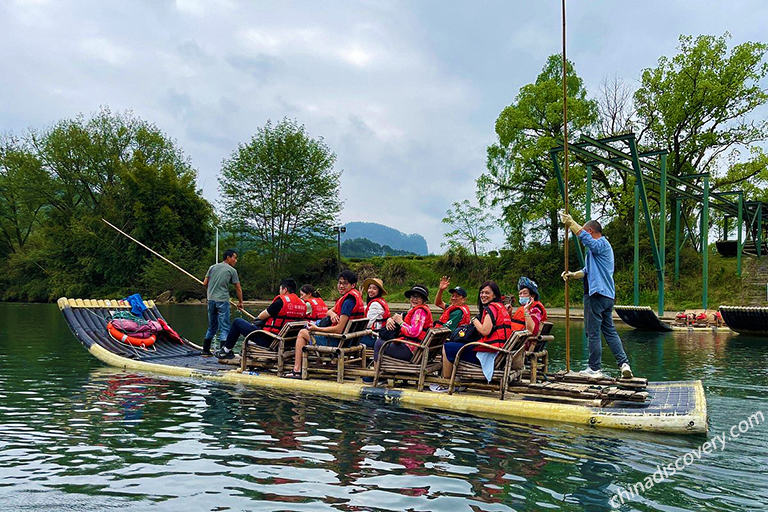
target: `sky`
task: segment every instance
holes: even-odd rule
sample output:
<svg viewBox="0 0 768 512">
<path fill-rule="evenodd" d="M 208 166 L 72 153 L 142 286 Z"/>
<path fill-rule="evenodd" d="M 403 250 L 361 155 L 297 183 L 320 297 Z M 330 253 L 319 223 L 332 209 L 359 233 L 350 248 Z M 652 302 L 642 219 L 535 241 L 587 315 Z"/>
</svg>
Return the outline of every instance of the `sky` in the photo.
<svg viewBox="0 0 768 512">
<path fill-rule="evenodd" d="M 486 148 L 496 140 L 494 124 L 502 109 L 512 103 L 521 87 L 534 81 L 549 55 L 562 51 L 561 2 L 556 0 L 480 1 L 339 1 L 131 0 L 3 0 L 0 4 L 0 132 L 20 135 L 84 113 L 87 118 L 106 105 L 114 112 L 127 110 L 158 127 L 181 146 L 198 172 L 198 183 L 205 197 L 217 205 L 220 165 L 241 144 L 248 143 L 267 120 L 296 119 L 314 139 L 321 137 L 337 156 L 336 170 L 341 170 L 342 223 L 354 221 L 377 222 L 426 237 L 430 252 L 441 253 L 447 227 L 440 222 L 454 201 L 476 200 L 475 181 L 485 169 Z M 747 41 L 767 42 L 768 1 L 622 1 L 570 0 L 567 4 L 567 55 L 593 98 L 604 78 L 618 76 L 635 88 L 642 69 L 655 66 L 660 56 L 676 54 L 679 34 L 732 34 L 732 46 Z M 487 249 L 503 246 L 503 235 L 497 227 Z"/>
</svg>

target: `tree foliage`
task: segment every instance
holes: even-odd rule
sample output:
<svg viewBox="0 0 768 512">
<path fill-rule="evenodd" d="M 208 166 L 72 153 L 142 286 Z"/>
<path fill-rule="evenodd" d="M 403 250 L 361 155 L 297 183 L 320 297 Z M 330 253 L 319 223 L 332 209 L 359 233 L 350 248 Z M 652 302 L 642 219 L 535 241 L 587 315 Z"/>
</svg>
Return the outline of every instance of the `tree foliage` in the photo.
<svg viewBox="0 0 768 512">
<path fill-rule="evenodd" d="M 642 70 L 641 85 L 634 95 L 638 118 L 643 126 L 639 138 L 644 145 L 670 149 L 671 172 L 675 175 L 717 171 L 721 156 L 730 150 L 768 139 L 768 124 L 765 119 L 757 120 L 749 116 L 756 108 L 766 103 L 768 95 L 759 82 L 768 74 L 768 65 L 764 60 L 768 45 L 754 42 L 746 42 L 728 50 L 727 41 L 731 36 L 727 33 L 720 37 L 705 35 L 695 37 L 680 35 L 680 52 L 670 59 L 662 55 L 656 68 Z M 749 177 L 745 173 L 714 181 L 714 188 L 733 184 Z"/>
<path fill-rule="evenodd" d="M 451 209 L 446 212 L 446 217 L 442 218 L 442 223 L 452 227 L 451 231 L 443 234 L 447 241 L 441 245 L 452 247 L 464 247 L 471 248 L 475 257 L 484 250 L 482 244 L 491 242 L 488 234 L 493 226 L 481 208 L 471 205 L 467 199 L 461 202 L 454 202 Z"/>
<path fill-rule="evenodd" d="M 558 228 L 557 209 L 563 207 L 548 151 L 557 145 L 562 137 L 563 115 L 562 58 L 558 55 L 551 55 L 535 82 L 521 88 L 513 103 L 504 109 L 497 119 L 495 129 L 499 140 L 487 148 L 487 171 L 477 180 L 478 196 L 481 206 L 499 206 L 503 211 L 508 242 L 511 247 L 520 247 L 525 241 L 525 235 L 531 230 L 548 232 L 550 243 L 556 244 L 558 240 Z M 588 98 L 582 79 L 575 73 L 572 63 L 567 62 L 568 129 L 570 137 L 577 138 L 580 133 L 593 127 L 597 118 L 597 103 Z"/>
<path fill-rule="evenodd" d="M 145 288 L 148 282 L 143 276 L 152 255 L 107 227 L 100 219 L 105 218 L 160 253 L 174 251 L 184 254 L 189 262 L 200 263 L 200 255 L 211 245 L 213 209 L 196 188 L 196 172 L 174 142 L 153 125 L 135 117 L 129 112 L 115 114 L 104 108 L 88 120 L 83 116 L 57 122 L 50 129 L 30 132 L 23 140 L 4 145 L 1 191 L 20 190 L 26 194 L 21 202 L 30 214 L 24 224 L 6 215 L 11 202 L 2 199 L 3 231 L 24 232 L 25 236 L 14 238 L 9 256 L 3 261 L 6 282 L 4 298 L 24 300 L 52 299 L 61 296 L 115 295 L 132 290 L 153 293 L 159 290 Z"/>
<path fill-rule="evenodd" d="M 325 145 L 322 138 L 312 139 L 303 126 L 286 118 L 275 125 L 268 121 L 247 144 L 240 144 L 230 158 L 225 160 L 219 181 L 222 198 L 222 217 L 232 230 L 249 237 L 256 242 L 256 249 L 267 255 L 271 279 L 274 286 L 291 253 L 304 253 L 328 244 L 330 231 L 342 207 L 338 197 L 340 172 L 332 170 L 337 156 Z"/>
</svg>

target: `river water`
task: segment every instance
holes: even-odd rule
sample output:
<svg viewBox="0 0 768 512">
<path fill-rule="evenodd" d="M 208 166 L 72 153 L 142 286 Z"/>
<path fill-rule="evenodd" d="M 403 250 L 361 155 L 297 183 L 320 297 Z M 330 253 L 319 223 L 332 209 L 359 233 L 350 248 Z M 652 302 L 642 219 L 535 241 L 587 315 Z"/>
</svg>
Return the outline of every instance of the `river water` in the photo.
<svg viewBox="0 0 768 512">
<path fill-rule="evenodd" d="M 563 424 L 519 422 L 445 412 L 416 410 L 364 401 L 343 401 L 305 394 L 279 392 L 126 372 L 110 368 L 88 354 L 68 329 L 55 305 L 0 304 L 0 510 L 119 510 L 123 511 L 274 510 L 610 510 L 617 502 L 620 510 L 768 510 L 768 424 L 755 424 L 731 439 L 729 429 L 759 410 L 768 416 L 768 340 L 720 332 L 643 333 L 619 328 L 636 374 L 654 380 L 704 380 L 711 428 L 708 438 L 625 432 Z M 728 440 L 676 474 L 622 504 L 615 493 L 628 488 L 724 432 Z M 186 337 L 199 340 L 205 329 L 205 308 L 194 306 L 170 306 L 160 308 L 170 323 Z M 579 321 L 572 324 L 572 365 L 583 367 L 588 356 Z M 564 323 L 555 324 L 556 341 L 550 348 L 554 370 L 564 367 Z M 611 353 L 604 348 L 604 364 L 615 373 Z"/>
</svg>

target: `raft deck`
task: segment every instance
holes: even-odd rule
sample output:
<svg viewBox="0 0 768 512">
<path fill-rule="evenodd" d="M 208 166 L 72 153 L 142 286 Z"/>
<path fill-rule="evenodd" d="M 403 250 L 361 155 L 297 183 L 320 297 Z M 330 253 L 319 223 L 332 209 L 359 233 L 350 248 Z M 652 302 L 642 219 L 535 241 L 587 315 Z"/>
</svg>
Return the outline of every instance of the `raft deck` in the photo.
<svg viewBox="0 0 768 512">
<path fill-rule="evenodd" d="M 577 400 L 570 398 L 522 393 L 509 393 L 503 401 L 492 395 L 465 393 L 451 395 L 405 388 L 386 388 L 369 386 L 358 381 L 341 383 L 325 380 L 301 380 L 281 378 L 265 372 L 238 372 L 212 358 L 201 357 L 199 347 L 186 340 L 181 345 L 159 339 L 152 350 L 143 350 L 117 342 L 107 334 L 106 324 L 115 310 L 128 309 L 127 305 L 119 301 L 60 298 L 58 304 L 71 330 L 89 352 L 105 363 L 115 367 L 181 377 L 197 378 L 211 381 L 330 395 L 348 399 L 376 399 L 406 407 L 445 410 L 520 419 L 543 420 L 631 430 L 675 434 L 703 434 L 707 432 L 707 415 L 705 395 L 701 381 L 675 382 L 650 382 L 645 389 L 649 398 L 643 402 L 620 401 Z M 162 318 L 155 304 L 147 300 L 145 318 Z"/>
</svg>

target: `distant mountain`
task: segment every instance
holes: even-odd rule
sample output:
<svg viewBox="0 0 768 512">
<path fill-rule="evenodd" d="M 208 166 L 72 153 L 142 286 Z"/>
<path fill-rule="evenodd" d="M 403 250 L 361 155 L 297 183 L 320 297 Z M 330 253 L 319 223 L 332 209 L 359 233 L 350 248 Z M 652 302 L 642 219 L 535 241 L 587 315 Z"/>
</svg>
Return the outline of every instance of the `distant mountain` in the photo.
<svg viewBox="0 0 768 512">
<path fill-rule="evenodd" d="M 369 258 L 379 256 L 406 256 L 413 255 L 416 253 L 402 250 L 394 249 L 388 245 L 381 245 L 365 238 L 354 238 L 345 240 L 341 245 L 341 252 L 344 257 L 351 258 Z"/>
<path fill-rule="evenodd" d="M 396 229 L 376 223 L 360 222 L 351 222 L 345 225 L 346 231 L 341 238 L 342 242 L 349 239 L 364 238 L 383 246 L 388 246 L 392 249 L 414 253 L 418 255 L 428 255 L 428 249 L 426 241 L 421 235 L 415 234 L 406 234 Z"/>
</svg>

